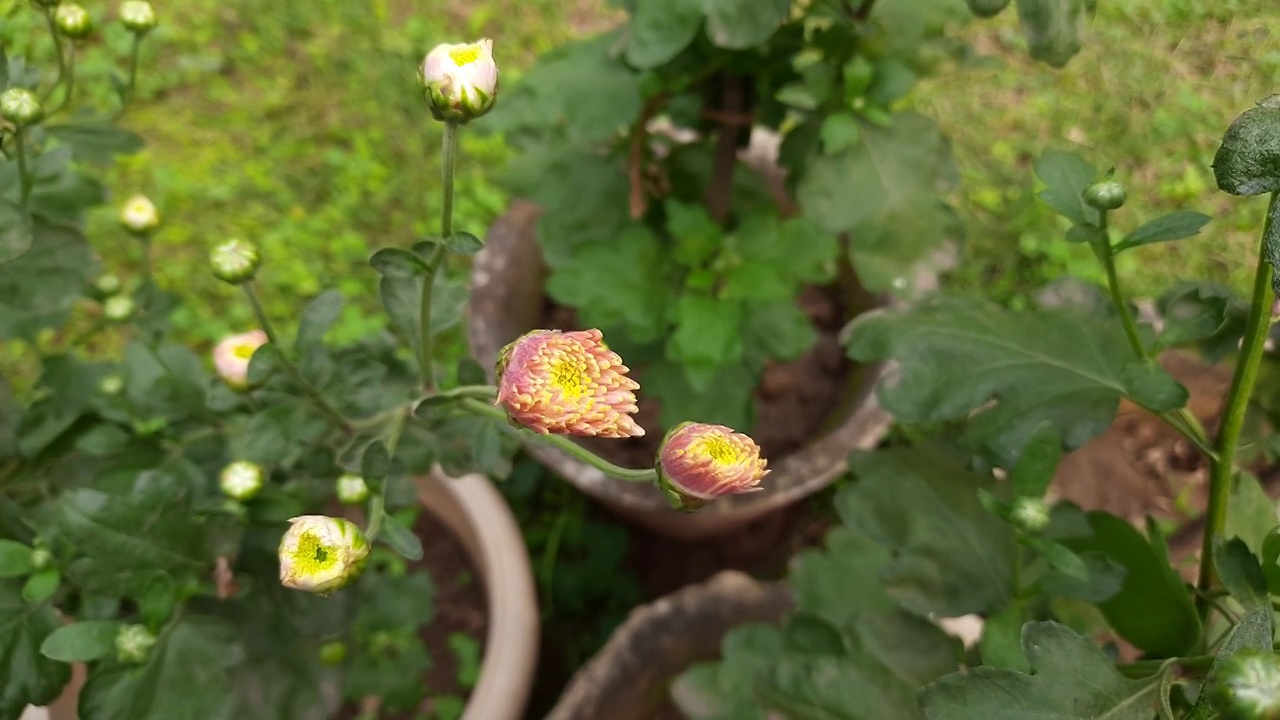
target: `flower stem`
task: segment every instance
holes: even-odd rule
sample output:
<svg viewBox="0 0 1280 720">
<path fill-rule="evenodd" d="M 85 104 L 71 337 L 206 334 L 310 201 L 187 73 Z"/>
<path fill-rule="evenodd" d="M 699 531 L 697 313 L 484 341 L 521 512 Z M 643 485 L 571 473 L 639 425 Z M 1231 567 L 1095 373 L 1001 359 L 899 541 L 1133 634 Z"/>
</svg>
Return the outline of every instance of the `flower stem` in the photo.
<svg viewBox="0 0 1280 720">
<path fill-rule="evenodd" d="M 1205 595 L 1214 581 L 1216 574 L 1212 552 L 1215 542 L 1222 534 L 1226 526 L 1231 489 L 1234 475 L 1234 458 L 1254 385 L 1257 379 L 1267 334 L 1271 324 L 1271 312 L 1274 299 L 1273 284 L 1274 270 L 1271 263 L 1280 247 L 1280 191 L 1272 194 L 1264 227 L 1251 299 L 1248 323 L 1242 344 L 1240 358 L 1236 365 L 1216 445 L 1218 457 L 1211 462 L 1208 510 L 1201 554 L 1197 604 L 1202 619 L 1207 617 L 1210 607 Z"/>
<path fill-rule="evenodd" d="M 543 443 L 553 446 L 617 479 L 634 482 L 654 482 L 657 478 L 656 472 L 653 468 L 641 469 L 630 469 L 613 464 L 579 445 L 567 437 L 560 435 L 545 435 L 522 429 L 523 432 Z M 464 398 L 459 405 L 476 414 L 506 421 L 507 417 L 506 413 L 496 406 L 471 398 Z"/>
<path fill-rule="evenodd" d="M 420 304 L 420 344 L 419 360 L 423 387 L 429 391 L 435 388 L 433 365 L 433 340 L 430 329 L 432 294 L 435 277 L 444 259 L 445 245 L 453 230 L 454 181 L 460 125 L 455 121 L 446 121 L 442 143 L 442 186 L 441 237 L 433 251 L 423 280 Z"/>
<path fill-rule="evenodd" d="M 318 390 L 303 378 L 281 345 L 271 324 L 251 283 L 241 284 L 261 328 L 267 336 L 271 347 L 290 378 L 300 387 L 315 406 L 335 424 L 348 433 L 352 431 L 352 424 L 321 395 Z"/>
<path fill-rule="evenodd" d="M 127 91 L 126 104 L 128 99 L 131 99 L 135 88 L 141 40 L 141 34 L 134 34 L 132 43 L 130 59 L 129 74 L 126 89 Z"/>
<path fill-rule="evenodd" d="M 1150 363 L 1155 362 L 1142 341 L 1134 318 L 1124 297 L 1115 265 L 1114 254 L 1107 231 L 1108 224 L 1107 211 L 1100 211 L 1102 236 L 1094 245 L 1095 253 L 1104 266 L 1110 298 L 1113 305 L 1120 318 L 1126 335 L 1134 352 L 1141 361 Z M 1216 456 L 1209 444 L 1207 433 L 1198 419 L 1186 407 L 1175 410 L 1159 413 L 1161 418 L 1211 458 Z"/>
<path fill-rule="evenodd" d="M 25 129 L 20 127 L 15 131 L 17 163 L 18 167 L 20 189 L 19 193 L 20 204 L 23 209 L 27 208 L 32 185 L 32 179 L 28 169 L 25 150 Z"/>
<path fill-rule="evenodd" d="M 47 25 L 55 46 L 55 50 L 58 66 L 58 73 L 54 82 L 42 96 L 41 101 L 42 103 L 52 96 L 53 93 L 66 75 L 64 54 L 60 36 L 55 23 L 53 10 L 50 8 L 45 8 L 44 14 L 45 14 Z"/>
<path fill-rule="evenodd" d="M 368 541 L 372 543 L 380 533 L 385 517 L 386 493 L 388 484 L 387 479 L 383 478 L 379 492 L 373 495 L 370 500 L 369 511 L 369 524 L 365 534 Z M 411 406 L 406 406 L 394 413 L 388 425 L 388 434 L 386 445 L 388 455 L 393 459 L 405 426 L 411 412 Z"/>
<path fill-rule="evenodd" d="M 66 54 L 66 84 L 64 88 L 64 94 L 62 99 L 58 106 L 49 113 L 51 115 L 60 111 L 68 105 L 74 92 L 76 61 L 76 45 L 71 43 Z"/>
</svg>

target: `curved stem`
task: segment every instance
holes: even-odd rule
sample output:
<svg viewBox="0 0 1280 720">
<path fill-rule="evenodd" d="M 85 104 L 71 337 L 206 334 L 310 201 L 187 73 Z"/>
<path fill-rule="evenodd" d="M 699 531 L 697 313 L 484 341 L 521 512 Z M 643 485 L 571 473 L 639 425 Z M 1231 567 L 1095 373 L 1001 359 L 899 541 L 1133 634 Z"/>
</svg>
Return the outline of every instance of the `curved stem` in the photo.
<svg viewBox="0 0 1280 720">
<path fill-rule="evenodd" d="M 19 193 L 20 205 L 23 209 L 27 209 L 30 194 L 32 187 L 32 179 L 27 164 L 25 150 L 25 129 L 20 127 L 15 131 L 17 159 L 20 189 Z"/>
<path fill-rule="evenodd" d="M 52 96 L 53 93 L 66 75 L 64 54 L 60 36 L 55 23 L 53 10 L 46 7 L 44 11 L 48 28 L 51 36 L 54 42 L 58 66 L 58 73 L 54 82 L 42 96 L 41 101 L 42 103 Z"/>
<path fill-rule="evenodd" d="M 346 432 L 352 432 L 352 424 L 339 412 L 308 382 L 302 377 L 282 346 L 251 283 L 241 284 L 261 328 L 267 336 L 269 342 L 281 364 L 294 382 L 300 387 L 315 406 L 335 424 Z"/>
<path fill-rule="evenodd" d="M 1197 587 L 1202 593 L 1210 588 L 1216 575 L 1212 552 L 1215 540 L 1220 537 L 1226 526 L 1229 502 L 1235 466 L 1234 459 L 1252 392 L 1259 370 L 1266 339 L 1271 323 L 1271 311 L 1275 295 L 1272 286 L 1275 271 L 1271 263 L 1280 248 L 1280 191 L 1272 194 L 1264 228 L 1251 299 L 1249 318 L 1241 349 L 1241 356 L 1236 366 L 1216 444 L 1218 456 L 1211 464 L 1208 506 Z M 1207 617 L 1210 607 L 1205 595 L 1197 596 L 1197 606 L 1202 619 Z"/>
<path fill-rule="evenodd" d="M 492 401 L 496 396 L 497 388 L 490 385 L 470 385 L 468 386 L 460 386 L 447 391 L 438 392 L 432 397 L 445 398 L 473 398 Z"/>
<path fill-rule="evenodd" d="M 435 246 L 423 279 L 420 303 L 420 349 L 419 353 L 420 371 L 423 387 L 429 391 L 435 388 L 433 365 L 433 340 L 430 329 L 432 294 L 435 277 L 444 259 L 445 245 L 453 231 L 454 180 L 457 155 L 458 136 L 460 127 L 456 121 L 446 121 L 442 143 L 442 178 L 443 182 L 440 243 Z"/>
<path fill-rule="evenodd" d="M 370 499 L 369 514 L 369 523 L 366 533 L 366 537 L 369 542 L 374 541 L 380 533 L 386 516 L 385 507 L 388 482 L 384 477 L 378 492 Z M 393 414 L 388 427 L 388 434 L 386 445 L 388 455 L 393 459 L 405 426 L 411 411 L 411 406 L 406 406 Z"/>
<path fill-rule="evenodd" d="M 614 464 L 600 457 L 563 435 L 545 435 L 522 429 L 528 435 L 543 443 L 553 446 L 615 478 L 633 482 L 652 482 L 657 480 L 656 472 L 653 468 L 641 469 L 629 469 Z M 506 413 L 496 406 L 471 398 L 466 398 L 460 401 L 460 406 L 473 413 L 505 421 L 509 420 Z"/>
<path fill-rule="evenodd" d="M 66 63 L 67 68 L 66 75 L 66 84 L 64 88 L 64 94 L 62 99 L 58 106 L 49 113 L 51 115 L 59 112 L 68 106 L 74 91 L 76 62 L 76 46 L 73 41 L 69 46 Z"/>
</svg>

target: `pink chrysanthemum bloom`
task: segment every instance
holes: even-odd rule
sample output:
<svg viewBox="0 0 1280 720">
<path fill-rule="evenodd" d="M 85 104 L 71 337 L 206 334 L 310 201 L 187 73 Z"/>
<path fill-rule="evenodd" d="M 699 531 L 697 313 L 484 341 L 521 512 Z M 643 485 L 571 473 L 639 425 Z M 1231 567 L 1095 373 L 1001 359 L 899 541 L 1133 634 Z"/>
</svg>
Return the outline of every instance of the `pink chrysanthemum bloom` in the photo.
<svg viewBox="0 0 1280 720">
<path fill-rule="evenodd" d="M 768 472 L 767 462 L 760 454 L 760 449 L 750 437 L 721 425 L 685 422 L 669 431 L 659 450 L 656 462 L 659 486 L 668 496 L 676 509 L 691 511 L 720 496 L 761 490 L 759 483 Z"/>
<path fill-rule="evenodd" d="M 638 410 L 634 392 L 640 385 L 627 376 L 628 369 L 619 357 L 604 344 L 599 329 L 582 331 L 536 330 L 525 334 L 502 350 L 497 363 L 498 391 L 496 403 L 504 407 L 514 424 L 545 434 L 562 434 L 619 438 L 642 436 L 645 431 L 629 416 Z"/>
<path fill-rule="evenodd" d="M 248 372 L 250 361 L 257 349 L 268 342 L 267 334 L 261 330 L 254 330 L 248 332 L 229 336 L 220 341 L 213 349 L 213 359 L 216 371 L 229 387 L 239 392 L 249 389 Z"/>
</svg>

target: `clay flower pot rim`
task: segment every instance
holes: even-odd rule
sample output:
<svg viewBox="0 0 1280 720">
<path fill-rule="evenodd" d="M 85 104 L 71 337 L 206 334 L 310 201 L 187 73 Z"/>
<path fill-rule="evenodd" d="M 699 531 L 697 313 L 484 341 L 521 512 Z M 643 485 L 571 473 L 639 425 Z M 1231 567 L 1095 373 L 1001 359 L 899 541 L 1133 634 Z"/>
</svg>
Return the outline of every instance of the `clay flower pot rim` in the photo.
<svg viewBox="0 0 1280 720">
<path fill-rule="evenodd" d="M 484 587 L 488 622 L 478 682 L 470 694 L 461 720 L 521 720 L 532 687 L 538 655 L 540 622 L 531 564 L 522 535 L 506 502 L 484 475 L 472 474 L 450 479 L 438 471 L 434 474 L 416 479 L 418 497 L 425 510 L 447 527 L 464 548 Z M 81 666 L 63 695 L 48 708 L 29 707 L 19 720 L 76 720 L 76 701 L 84 676 Z"/>
</svg>

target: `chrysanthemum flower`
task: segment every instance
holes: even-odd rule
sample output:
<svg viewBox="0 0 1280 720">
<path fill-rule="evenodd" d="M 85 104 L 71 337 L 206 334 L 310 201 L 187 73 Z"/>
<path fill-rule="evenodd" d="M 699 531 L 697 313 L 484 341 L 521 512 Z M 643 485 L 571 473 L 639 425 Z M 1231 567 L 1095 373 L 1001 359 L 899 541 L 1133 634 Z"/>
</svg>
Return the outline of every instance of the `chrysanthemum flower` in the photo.
<svg viewBox="0 0 1280 720">
<path fill-rule="evenodd" d="M 228 386 L 239 392 L 249 389 L 248 372 L 250 362 L 255 352 L 269 341 L 266 333 L 261 330 L 254 330 L 248 332 L 229 336 L 220 341 L 213 349 L 213 359 L 216 371 Z"/>
<path fill-rule="evenodd" d="M 280 564 L 280 581 L 285 587 L 322 594 L 327 594 L 345 587 L 359 577 L 367 563 L 370 547 L 364 533 L 353 523 L 345 519 L 322 516 L 300 516 L 290 520 L 291 526 L 282 539 L 278 552 Z"/>
<path fill-rule="evenodd" d="M 496 369 L 498 380 L 497 404 L 505 408 L 513 423 L 542 433 L 619 438 L 642 436 L 645 431 L 630 417 L 638 410 L 634 392 L 640 385 L 627 376 L 628 369 L 619 357 L 604 344 L 599 329 L 582 331 L 536 330 L 526 334 L 501 350 Z"/>
<path fill-rule="evenodd" d="M 478 118 L 491 110 L 495 102 L 498 82 L 498 68 L 492 54 L 492 40 L 483 39 L 473 43 L 439 45 L 425 56 L 421 69 L 422 81 L 435 119 L 463 122 Z"/>
<path fill-rule="evenodd" d="M 750 437 L 721 425 L 686 422 L 674 427 L 666 436 L 659 450 L 656 462 L 659 484 L 677 509 L 693 510 L 720 496 L 760 490 L 759 483 L 768 472 L 766 460 L 760 456 L 760 449 Z"/>
</svg>

